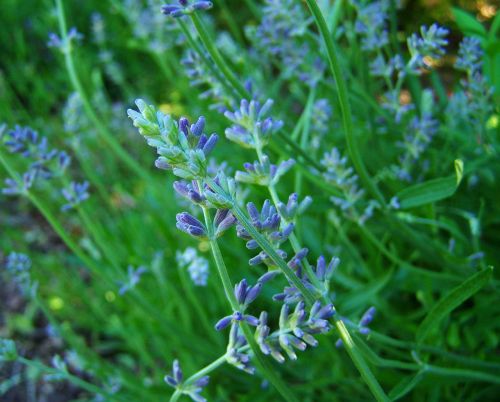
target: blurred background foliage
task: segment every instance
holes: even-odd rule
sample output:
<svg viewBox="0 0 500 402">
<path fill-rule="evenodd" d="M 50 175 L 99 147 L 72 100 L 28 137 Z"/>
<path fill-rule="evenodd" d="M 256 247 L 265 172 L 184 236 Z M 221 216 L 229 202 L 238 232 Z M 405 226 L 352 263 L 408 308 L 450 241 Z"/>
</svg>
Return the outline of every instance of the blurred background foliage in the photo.
<svg viewBox="0 0 500 402">
<path fill-rule="evenodd" d="M 0 261 L 11 250 L 27 252 L 33 260 L 33 279 L 40 284 L 38 297 L 28 302 L 2 278 L 0 285 L 0 335 L 16 339 L 23 355 L 47 361 L 54 355 L 71 349 L 92 365 L 93 376 L 102 378 L 113 373 L 128 384 L 134 400 L 165 400 L 169 390 L 161 383 L 173 357 L 181 355 L 186 372 L 191 372 L 219 356 L 224 346 L 224 338 L 208 330 L 216 318 L 224 314 L 225 304 L 215 275 L 210 276 L 208 287 L 193 289 L 185 271 L 175 265 L 175 253 L 193 243 L 175 230 L 175 214 L 179 209 L 169 179 L 152 167 L 152 155 L 127 119 L 125 112 L 135 98 L 143 97 L 159 105 L 164 112 L 194 117 L 204 113 L 212 131 L 223 132 L 223 124 L 215 111 L 209 111 L 210 100 L 198 101 L 198 91 L 191 88 L 180 64 L 181 48 L 170 45 L 172 23 L 161 16 L 155 44 L 168 44 L 154 47 L 150 38 L 141 37 L 132 1 L 110 0 L 65 1 L 68 26 L 75 26 L 83 38 L 74 55 L 85 90 L 111 131 L 152 177 L 148 184 L 131 176 L 123 165 L 114 159 L 78 106 L 68 107 L 68 98 L 72 92 L 61 54 L 47 47 L 49 33 L 58 31 L 54 3 L 49 0 L 2 0 L 0 13 L 0 123 L 29 125 L 46 135 L 53 146 L 74 150 L 80 147 L 86 152 L 86 160 L 78 159 L 73 175 L 81 179 L 90 171 L 99 176 L 102 185 L 85 205 L 105 243 L 110 243 L 123 271 L 115 289 L 88 273 L 81 263 L 65 246 L 36 209 L 24 199 L 0 197 Z M 398 14 L 399 36 L 405 37 L 422 25 L 437 21 L 451 29 L 450 46 L 454 55 L 462 36 L 456 25 L 450 7 L 461 7 L 489 27 L 499 5 L 494 0 L 406 0 Z M 317 394 L 308 394 L 308 400 L 328 400 L 333 390 L 338 400 L 350 400 L 351 390 L 356 389 L 361 400 L 367 396 L 362 384 L 353 375 L 354 370 L 339 356 L 333 370 L 320 347 L 302 358 L 319 363 L 316 368 L 297 374 L 298 363 L 289 363 L 282 368 L 295 382 L 297 391 L 314 386 Z M 3 375 L 17 374 L 20 385 L 0 396 L 7 401 L 42 401 L 91 400 L 87 393 L 68 383 L 43 382 L 36 371 L 22 374 L 18 366 Z M 274 394 L 255 377 L 244 376 L 229 367 L 214 375 L 212 382 L 217 400 L 274 400 Z M 217 31 L 226 30 L 246 42 L 241 27 L 255 22 L 255 16 L 239 1 L 216 1 L 209 15 Z M 447 347 L 460 349 L 464 344 L 480 353 L 478 359 L 487 358 L 485 351 L 498 348 L 498 325 L 486 325 L 478 346 L 474 328 L 463 332 L 453 323 L 442 336 Z M 373 294 L 388 315 L 393 311 L 392 303 L 399 304 L 399 309 L 418 304 L 431 305 L 436 284 L 424 278 L 421 290 L 406 293 L 402 300 L 399 293 L 378 297 L 379 289 L 372 288 Z M 327 254 L 340 254 L 347 261 L 363 258 L 373 263 L 378 275 L 387 269 L 379 251 L 358 236 L 351 239 L 360 249 L 340 249 L 325 242 Z M 146 264 L 149 270 L 141 280 L 141 289 L 160 287 L 161 291 L 123 298 L 118 294 L 119 282 L 126 280 L 126 265 L 138 266 Z M 482 245 L 492 264 L 499 259 L 500 219 L 492 214 L 483 230 Z M 65 220 L 66 229 L 78 240 L 81 248 L 98 261 L 107 260 L 74 215 Z M 336 228 L 325 228 L 312 211 L 301 223 L 306 238 L 319 231 L 329 240 Z M 249 259 L 238 238 L 224 241 L 224 250 L 235 264 Z M 462 400 L 449 389 L 440 394 L 429 383 L 425 391 L 413 400 Z M 366 299 L 354 287 L 342 312 L 358 316 Z M 477 215 L 492 213 L 483 209 L 481 200 L 472 196 L 461 198 L 462 206 L 479 211 Z M 493 176 L 481 195 L 488 199 L 498 198 L 498 184 Z M 440 71 L 449 92 L 456 77 L 450 72 L 451 59 Z M 477 385 L 466 384 L 462 391 L 465 400 L 481 394 Z M 473 231 L 478 221 L 473 215 L 461 217 L 460 229 L 470 226 Z M 242 158 L 229 147 L 216 151 L 230 161 Z M 375 326 L 383 333 L 394 335 L 399 330 L 397 321 L 386 329 L 383 322 Z M 345 275 L 355 277 L 358 269 L 354 261 L 342 269 Z M 85 365 L 75 363 L 76 374 L 92 381 L 93 377 L 85 373 Z M 498 387 L 488 385 L 483 388 L 485 401 L 498 391 Z M 480 319 L 485 322 L 499 320 L 485 308 Z M 197 251 L 208 259 L 208 244 L 200 243 Z M 383 380 L 396 385 L 389 371 L 380 371 Z M 320 206 L 327 203 L 326 196 L 316 198 Z M 152 311 L 152 319 L 144 320 L 144 311 Z M 405 323 L 406 335 L 416 329 Z M 423 315 L 408 308 L 416 320 Z M 200 333 L 200 325 L 206 335 L 192 337 L 192 333 Z M 392 279 L 388 276 L 387 282 L 378 282 L 385 289 Z M 157 315 L 155 306 L 161 306 L 162 316 Z M 0 182 L 7 176 L 0 168 Z M 483 303 L 492 303 L 495 298 L 486 298 Z M 95 34 L 105 32 L 101 40 Z"/>
</svg>

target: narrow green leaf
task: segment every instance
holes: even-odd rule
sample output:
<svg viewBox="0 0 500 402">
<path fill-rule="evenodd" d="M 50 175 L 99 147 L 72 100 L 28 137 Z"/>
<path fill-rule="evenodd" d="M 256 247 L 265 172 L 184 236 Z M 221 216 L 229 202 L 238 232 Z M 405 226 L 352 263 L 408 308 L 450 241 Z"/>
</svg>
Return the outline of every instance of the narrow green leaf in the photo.
<svg viewBox="0 0 500 402">
<path fill-rule="evenodd" d="M 497 33 L 500 28 L 500 13 L 497 13 L 492 23 L 490 28 L 489 35 L 490 40 L 494 40 Z"/>
<path fill-rule="evenodd" d="M 416 339 L 418 343 L 421 343 L 433 329 L 437 327 L 442 320 L 455 309 L 481 289 L 489 281 L 493 271 L 493 267 L 488 267 L 488 268 L 477 273 L 452 290 L 445 296 L 437 302 L 422 322 L 419 327 L 416 334 Z"/>
<path fill-rule="evenodd" d="M 439 201 L 452 196 L 455 192 L 459 185 L 463 176 L 463 162 L 460 160 L 455 160 L 455 176 L 451 176 L 444 178 L 440 178 L 431 180 L 408 187 L 396 194 L 396 196 L 400 204 L 400 208 L 405 209 L 412 208 Z"/>
<path fill-rule="evenodd" d="M 423 380 L 425 372 L 426 371 L 422 370 L 416 373 L 413 377 L 405 377 L 397 384 L 394 387 L 389 393 L 389 396 L 393 402 L 403 397 L 407 394 L 414 388 Z"/>
<path fill-rule="evenodd" d="M 465 35 L 478 36 L 485 38 L 487 34 L 486 30 L 482 24 L 478 20 L 468 13 L 460 9 L 456 8 L 452 8 L 453 15 L 459 28 Z"/>
</svg>

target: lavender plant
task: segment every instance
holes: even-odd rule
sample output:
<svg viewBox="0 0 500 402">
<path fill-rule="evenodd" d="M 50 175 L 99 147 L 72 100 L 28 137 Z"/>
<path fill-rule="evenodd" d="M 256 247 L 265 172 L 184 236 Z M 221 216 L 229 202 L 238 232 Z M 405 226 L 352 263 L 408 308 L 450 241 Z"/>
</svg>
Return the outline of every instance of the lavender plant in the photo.
<svg viewBox="0 0 500 402">
<path fill-rule="evenodd" d="M 24 388 L 41 400 L 57 400 L 57 390 L 73 399 L 117 401 L 248 400 L 457 400 L 495 400 L 498 386 L 497 275 L 490 265 L 498 259 L 497 190 L 498 107 L 496 103 L 495 51 L 500 18 L 483 25 L 467 14 L 453 11 L 466 38 L 458 45 L 456 32 L 426 18 L 411 24 L 404 17 L 410 3 L 395 1 L 225 1 L 112 1 L 109 9 L 92 1 L 78 6 L 57 0 L 53 11 L 32 3 L 22 32 L 13 36 L 0 29 L 8 65 L 0 64 L 0 148 L 2 193 L 0 208 L 0 293 L 5 293 L 7 320 L 0 322 L 0 399 L 25 400 Z M 3 7 L 7 21 L 25 12 L 9 2 Z M 153 162 L 141 143 L 141 136 L 156 154 Z M 124 117 L 124 110 L 136 96 L 153 101 L 137 100 Z M 56 16 L 59 34 L 52 34 Z"/>
</svg>

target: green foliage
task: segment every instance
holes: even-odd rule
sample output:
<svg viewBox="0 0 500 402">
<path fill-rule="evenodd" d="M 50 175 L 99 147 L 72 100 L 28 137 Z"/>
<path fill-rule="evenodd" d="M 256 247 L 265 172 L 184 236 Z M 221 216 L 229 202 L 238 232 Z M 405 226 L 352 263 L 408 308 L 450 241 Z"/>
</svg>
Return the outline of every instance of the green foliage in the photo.
<svg viewBox="0 0 500 402">
<path fill-rule="evenodd" d="M 184 400 L 201 395 L 211 401 L 276 401 L 281 399 L 306 401 L 441 400 L 488 401 L 497 398 L 500 383 L 498 269 L 492 269 L 500 259 L 500 206 L 498 202 L 500 118 L 500 15 L 485 23 L 459 8 L 451 9 L 458 29 L 448 38 L 479 37 L 485 87 L 476 86 L 471 73 L 453 69 L 458 43 L 451 43 L 444 58 L 427 56 L 418 69 L 390 66 L 389 56 L 400 55 L 409 62 L 406 39 L 415 22 L 399 18 L 412 10 L 388 9 L 387 46 L 377 49 L 363 49 L 364 33 L 357 24 L 364 1 L 315 1 L 245 2 L 215 1 L 213 8 L 176 21 L 160 14 L 161 0 L 3 1 L 0 28 L 0 127 L 0 185 L 23 186 L 23 174 L 31 169 L 34 160 L 10 150 L 7 135 L 16 125 L 31 126 L 47 139 L 49 149 L 65 150 L 73 160 L 64 174 L 36 182 L 14 197 L 0 194 L 0 307 L 6 318 L 0 322 L 0 399 L 27 400 L 24 389 L 35 389 L 40 398 L 59 400 L 53 395 L 44 395 L 44 382 L 73 383 L 77 388 L 77 400 L 135 401 Z M 255 254 L 229 227 L 217 233 L 212 207 L 230 209 L 267 257 L 268 266 L 285 274 L 266 284 L 249 310 L 268 312 L 270 326 L 278 327 L 281 304 L 272 300 L 290 280 L 310 305 L 321 299 L 336 305 L 331 332 L 317 336 L 318 346 L 296 354 L 299 359 L 280 365 L 260 351 L 249 326 L 243 330 L 250 341 L 240 353 L 248 353 L 257 370 L 253 377 L 227 364 L 227 333 L 214 331 L 214 324 L 238 308 L 230 304 L 233 285 L 246 278 L 252 285 L 268 271 L 266 265 L 248 266 Z M 285 222 L 296 224 L 292 235 L 282 246 L 289 259 L 283 259 L 272 241 L 254 227 L 244 205 L 250 201 L 258 205 L 270 197 Z M 255 127 L 256 121 L 228 118 L 219 109 L 238 110 L 242 97 L 275 100 L 265 117 L 283 121 L 258 142 L 253 131 L 239 138 L 240 122 L 247 129 Z M 159 167 L 175 164 L 175 174 L 204 182 L 212 191 L 195 206 L 172 191 L 172 177 L 151 162 L 160 155 Z M 192 123 L 202 114 L 206 120 L 205 133 L 218 133 L 218 145 L 208 157 L 178 129 L 177 119 L 186 115 Z M 195 215 L 207 229 L 206 236 L 189 237 L 177 229 L 175 215 L 183 210 Z M 329 280 L 314 281 L 314 263 L 320 255 L 341 260 Z M 68 205 L 61 190 L 88 180 L 90 199 Z M 310 250 L 302 268 L 314 286 L 305 286 L 288 263 L 303 246 Z M 181 362 L 185 377 L 174 391 L 164 381 L 175 359 Z M 11 251 L 28 255 L 32 262 L 30 269 L 8 261 Z M 387 59 L 380 76 L 372 76 L 372 64 L 379 56 Z M 370 305 L 378 309 L 369 328 L 360 323 Z M 59 32 L 62 48 L 47 48 L 50 32 Z M 138 112 L 127 113 L 136 98 L 147 99 Z M 192 277 L 208 266 L 206 285 Z M 136 126 L 158 150 L 158 156 L 137 133 Z M 196 381 L 210 374 L 210 382 L 200 391 Z M 263 25 L 263 18 L 275 15 L 279 24 Z M 297 191 L 297 202 L 287 210 L 288 196 Z M 292 15 L 293 34 L 287 37 L 285 28 Z M 428 42 L 441 33 L 424 31 Z M 272 3 L 289 5 L 281 14 Z M 275 34 L 281 47 L 269 49 Z M 225 173 L 213 182 L 213 171 Z M 83 38 L 69 31 L 74 25 Z"/>
</svg>

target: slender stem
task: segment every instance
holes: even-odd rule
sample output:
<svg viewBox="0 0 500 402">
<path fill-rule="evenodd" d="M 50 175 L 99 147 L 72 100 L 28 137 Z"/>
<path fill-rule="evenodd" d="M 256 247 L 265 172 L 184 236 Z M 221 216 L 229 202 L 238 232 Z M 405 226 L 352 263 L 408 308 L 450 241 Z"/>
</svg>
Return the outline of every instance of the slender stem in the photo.
<svg viewBox="0 0 500 402">
<path fill-rule="evenodd" d="M 61 38 L 65 47 L 63 50 L 66 68 L 72 85 L 81 98 L 84 109 L 90 119 L 103 139 L 120 160 L 121 160 L 134 172 L 143 179 L 148 179 L 149 175 L 122 147 L 109 131 L 96 114 L 90 101 L 77 74 L 72 55 L 72 50 L 70 41 L 68 38 L 67 29 L 62 0 L 56 0 L 57 12 L 58 19 Z"/>
<path fill-rule="evenodd" d="M 189 384 L 193 383 L 199 379 L 213 371 L 227 362 L 226 358 L 226 354 L 225 354 L 220 357 L 208 365 L 201 369 L 193 375 L 188 378 L 185 382 L 185 384 Z"/>
<path fill-rule="evenodd" d="M 343 321 L 335 314 L 334 321 L 337 329 L 345 347 L 345 348 L 354 364 L 377 401 L 388 401 L 390 400 L 385 393 L 358 350 Z"/>
<path fill-rule="evenodd" d="M 200 38 L 211 57 L 217 66 L 228 81 L 234 88 L 240 97 L 248 99 L 250 94 L 248 92 L 237 77 L 233 73 L 229 68 L 227 64 L 223 59 L 221 55 L 213 42 L 210 37 L 197 13 L 192 13 L 191 18 Z"/>
<path fill-rule="evenodd" d="M 239 306 L 235 296 L 233 292 L 233 287 L 217 241 L 215 239 L 213 231 L 213 225 L 208 208 L 202 207 L 205 222 L 208 232 L 209 241 L 212 253 L 220 278 L 222 282 L 226 298 L 230 304 L 230 305 L 234 312 L 239 310 Z"/>
<path fill-rule="evenodd" d="M 341 72 L 340 65 L 336 53 L 332 35 L 328 28 L 325 20 L 316 0 L 305 0 L 314 18 L 325 44 L 329 61 L 331 71 L 336 83 L 338 98 L 340 106 L 348 151 L 354 166 L 357 172 L 364 184 L 373 196 L 379 201 L 382 206 L 385 206 L 385 199 L 373 180 L 370 177 L 366 169 L 355 140 L 354 135 L 352 116 L 348 98 L 347 88 Z"/>
</svg>

